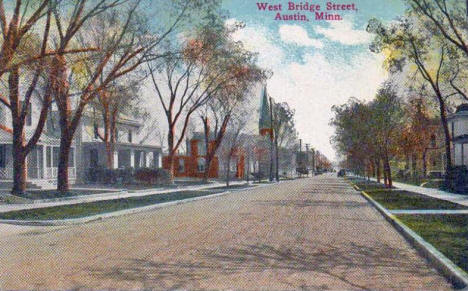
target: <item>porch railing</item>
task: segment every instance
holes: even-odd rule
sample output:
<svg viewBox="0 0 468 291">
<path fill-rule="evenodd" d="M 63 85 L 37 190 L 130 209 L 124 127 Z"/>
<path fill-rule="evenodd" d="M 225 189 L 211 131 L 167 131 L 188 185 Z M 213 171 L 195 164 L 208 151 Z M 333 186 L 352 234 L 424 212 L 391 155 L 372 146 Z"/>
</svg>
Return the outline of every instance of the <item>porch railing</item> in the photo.
<svg viewBox="0 0 468 291">
<path fill-rule="evenodd" d="M 0 168 L 0 179 L 9 180 L 13 179 L 13 168 L 9 167 L 5 168 Z"/>
<path fill-rule="evenodd" d="M 46 168 L 45 173 L 43 176 L 42 169 L 38 168 L 28 168 L 27 171 L 29 180 L 30 179 L 53 179 L 57 178 L 57 174 L 58 172 L 56 167 L 52 167 L 54 168 Z M 0 168 L 0 180 L 12 180 L 13 178 L 13 169 L 12 167 L 8 167 L 6 168 Z M 69 178 L 72 179 L 76 179 L 76 168 L 74 167 L 70 167 L 68 168 L 69 174 Z"/>
</svg>

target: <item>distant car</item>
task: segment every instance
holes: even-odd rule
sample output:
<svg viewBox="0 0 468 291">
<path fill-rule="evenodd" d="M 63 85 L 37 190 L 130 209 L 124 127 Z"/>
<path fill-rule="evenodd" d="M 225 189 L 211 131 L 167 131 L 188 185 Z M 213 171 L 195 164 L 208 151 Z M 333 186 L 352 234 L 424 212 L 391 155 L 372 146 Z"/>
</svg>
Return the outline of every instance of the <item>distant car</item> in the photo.
<svg viewBox="0 0 468 291">
<path fill-rule="evenodd" d="M 338 177 L 342 177 L 346 176 L 346 170 L 344 169 L 340 169 L 337 174 Z"/>
</svg>

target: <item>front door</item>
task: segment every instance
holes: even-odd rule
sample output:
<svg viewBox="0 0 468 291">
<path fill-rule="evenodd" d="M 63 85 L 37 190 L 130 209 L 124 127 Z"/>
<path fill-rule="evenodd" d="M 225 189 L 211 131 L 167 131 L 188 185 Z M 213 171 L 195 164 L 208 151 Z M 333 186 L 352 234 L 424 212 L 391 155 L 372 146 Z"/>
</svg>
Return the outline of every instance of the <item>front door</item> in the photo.
<svg viewBox="0 0 468 291">
<path fill-rule="evenodd" d="M 90 149 L 90 168 L 94 168 L 98 167 L 99 159 L 98 150 L 96 149 Z"/>
</svg>

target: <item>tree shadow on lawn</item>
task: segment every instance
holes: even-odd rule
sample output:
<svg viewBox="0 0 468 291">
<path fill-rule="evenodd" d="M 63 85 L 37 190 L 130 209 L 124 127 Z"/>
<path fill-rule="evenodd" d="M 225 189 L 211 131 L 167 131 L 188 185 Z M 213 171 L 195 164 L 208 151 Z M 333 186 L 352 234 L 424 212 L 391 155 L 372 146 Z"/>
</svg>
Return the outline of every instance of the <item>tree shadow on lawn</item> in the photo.
<svg viewBox="0 0 468 291">
<path fill-rule="evenodd" d="M 90 275 L 100 280 L 125 281 L 131 283 L 142 283 L 145 287 L 168 288 L 197 288 L 197 282 L 207 279 L 239 274 L 239 278 L 249 273 L 261 273 L 265 271 L 308 273 L 307 277 L 318 275 L 327 277 L 353 288 L 368 290 L 376 288 L 383 281 L 395 284 L 393 288 L 400 287 L 398 280 L 393 281 L 387 279 L 397 275 L 400 279 L 400 283 L 411 277 L 427 277 L 435 275 L 421 260 L 408 261 L 409 252 L 405 249 L 395 248 L 383 243 L 373 247 L 351 243 L 339 245 L 325 244 L 317 245 L 317 242 L 306 241 L 297 246 L 275 246 L 267 244 L 248 244 L 230 248 L 205 249 L 197 250 L 190 261 L 182 261 L 166 262 L 149 259 L 124 259 L 116 262 L 116 266 L 102 269 L 96 268 L 86 270 Z M 309 288 L 314 286 L 305 286 Z"/>
</svg>

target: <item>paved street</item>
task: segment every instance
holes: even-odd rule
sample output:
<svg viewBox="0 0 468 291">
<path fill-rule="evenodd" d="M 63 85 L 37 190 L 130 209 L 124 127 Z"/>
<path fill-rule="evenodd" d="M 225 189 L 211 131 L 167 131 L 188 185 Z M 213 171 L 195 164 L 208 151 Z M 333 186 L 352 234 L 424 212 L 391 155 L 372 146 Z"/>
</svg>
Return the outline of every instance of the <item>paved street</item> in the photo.
<svg viewBox="0 0 468 291">
<path fill-rule="evenodd" d="M 440 290 L 450 289 L 450 285 L 427 264 L 375 209 L 345 182 L 332 176 L 319 176 L 230 194 L 225 196 L 77 226 L 21 229 L 12 226 L 0 227 L 0 289 L 128 288 L 235 289 L 371 289 Z"/>
</svg>

